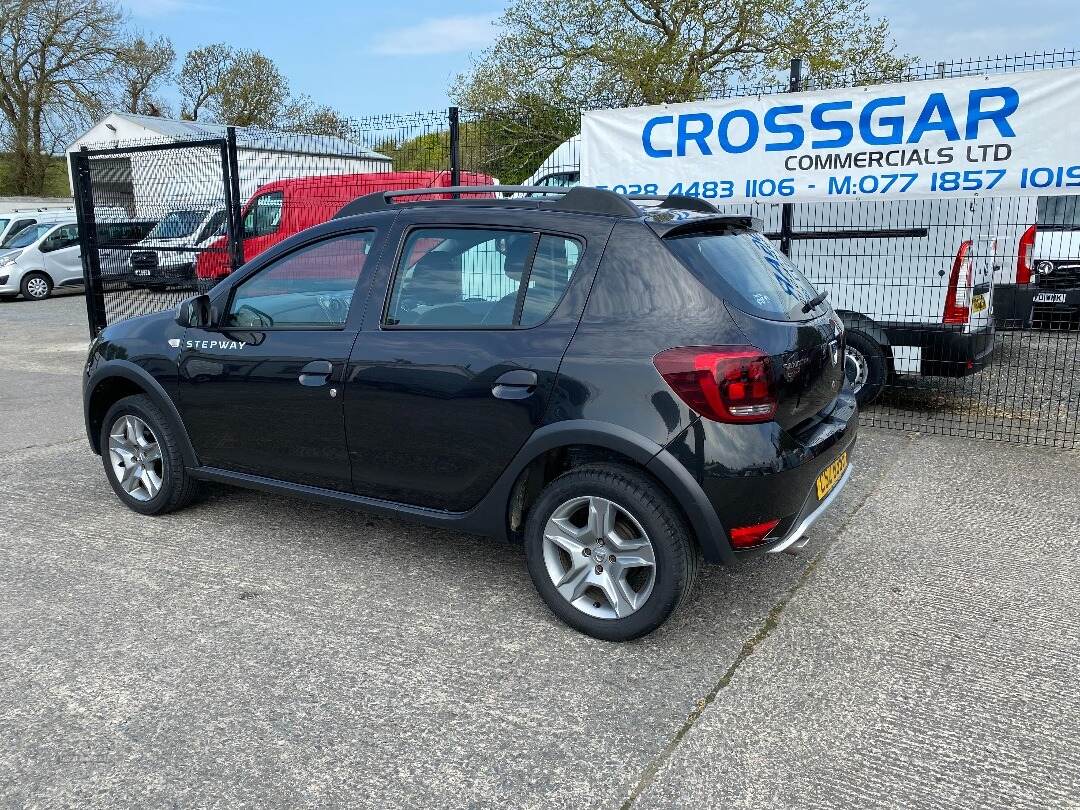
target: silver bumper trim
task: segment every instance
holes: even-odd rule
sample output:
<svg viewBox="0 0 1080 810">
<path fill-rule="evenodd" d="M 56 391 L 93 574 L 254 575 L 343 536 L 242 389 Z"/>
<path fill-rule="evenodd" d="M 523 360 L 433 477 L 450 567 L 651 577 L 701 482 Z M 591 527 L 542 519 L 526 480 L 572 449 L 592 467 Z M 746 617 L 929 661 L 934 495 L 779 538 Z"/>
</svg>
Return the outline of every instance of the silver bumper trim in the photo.
<svg viewBox="0 0 1080 810">
<path fill-rule="evenodd" d="M 792 547 L 800 548 L 805 545 L 809 538 L 803 539 L 805 534 L 812 526 L 831 505 L 833 501 L 845 487 L 854 468 L 854 464 L 850 463 L 839 481 L 833 489 L 814 511 L 808 515 L 780 542 L 767 550 L 767 553 L 778 553 Z"/>
</svg>

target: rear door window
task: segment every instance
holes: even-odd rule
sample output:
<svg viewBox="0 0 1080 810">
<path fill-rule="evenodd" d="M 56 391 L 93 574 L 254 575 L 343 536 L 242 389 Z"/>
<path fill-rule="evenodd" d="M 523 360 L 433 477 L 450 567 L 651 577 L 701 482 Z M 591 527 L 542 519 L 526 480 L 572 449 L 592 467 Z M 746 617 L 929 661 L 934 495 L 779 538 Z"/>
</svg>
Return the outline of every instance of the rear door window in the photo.
<svg viewBox="0 0 1080 810">
<path fill-rule="evenodd" d="M 802 321 L 818 316 L 825 302 L 807 314 L 803 312 L 804 305 L 818 293 L 799 270 L 763 235 L 755 231 L 729 231 L 688 234 L 665 239 L 665 243 L 702 283 L 733 306 L 750 314 L 771 320 Z"/>
<path fill-rule="evenodd" d="M 409 234 L 395 275 L 385 325 L 395 327 L 462 328 L 506 328 L 535 326 L 547 319 L 561 299 L 583 251 L 581 243 L 571 238 L 535 232 L 453 227 L 415 229 Z"/>
</svg>

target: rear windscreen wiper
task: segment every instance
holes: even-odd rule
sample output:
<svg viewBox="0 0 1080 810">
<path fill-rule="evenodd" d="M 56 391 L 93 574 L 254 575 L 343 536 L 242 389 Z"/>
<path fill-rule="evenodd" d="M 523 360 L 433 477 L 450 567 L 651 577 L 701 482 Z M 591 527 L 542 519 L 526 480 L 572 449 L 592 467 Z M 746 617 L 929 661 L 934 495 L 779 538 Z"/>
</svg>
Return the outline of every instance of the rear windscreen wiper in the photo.
<svg viewBox="0 0 1080 810">
<path fill-rule="evenodd" d="M 802 308 L 802 313 L 809 313 L 826 299 L 829 293 L 828 290 L 820 293 L 805 303 Z"/>
</svg>

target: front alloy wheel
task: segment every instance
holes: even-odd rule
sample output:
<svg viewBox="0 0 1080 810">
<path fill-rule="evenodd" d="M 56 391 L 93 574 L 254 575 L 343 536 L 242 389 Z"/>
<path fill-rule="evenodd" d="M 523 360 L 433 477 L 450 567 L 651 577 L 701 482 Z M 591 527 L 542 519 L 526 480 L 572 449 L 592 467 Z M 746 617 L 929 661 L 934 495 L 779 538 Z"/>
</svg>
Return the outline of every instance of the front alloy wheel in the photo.
<svg viewBox="0 0 1080 810">
<path fill-rule="evenodd" d="M 108 450 L 113 473 L 120 486 L 129 496 L 138 501 L 148 501 L 155 497 L 161 489 L 165 479 L 161 448 L 155 435 L 146 422 L 133 414 L 125 414 L 116 419 L 109 431 L 109 443 Z"/>
<path fill-rule="evenodd" d="M 568 500 L 554 510 L 544 530 L 543 554 L 546 571 L 559 594 L 572 606 L 587 615 L 602 619 L 624 618 L 635 612 L 648 600 L 655 582 L 656 561 L 653 546 L 646 532 L 628 511 L 614 502 L 597 496 L 583 496 Z"/>
<path fill-rule="evenodd" d="M 845 351 L 845 370 L 846 376 L 851 385 L 856 396 L 861 392 L 869 377 L 869 365 L 865 356 L 852 346 L 846 346 Z"/>
</svg>

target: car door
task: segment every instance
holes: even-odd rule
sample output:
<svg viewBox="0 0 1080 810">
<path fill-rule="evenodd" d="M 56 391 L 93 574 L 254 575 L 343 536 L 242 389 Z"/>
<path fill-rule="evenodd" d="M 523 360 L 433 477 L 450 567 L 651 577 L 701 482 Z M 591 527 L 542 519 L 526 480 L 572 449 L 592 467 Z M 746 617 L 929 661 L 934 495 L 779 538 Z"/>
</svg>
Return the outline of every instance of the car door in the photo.
<svg viewBox="0 0 1080 810">
<path fill-rule="evenodd" d="M 45 269 L 53 279 L 54 285 L 58 286 L 79 281 L 83 279 L 78 228 L 78 224 L 68 224 L 59 227 L 42 242 L 40 249 L 43 255 L 43 261 Z"/>
<path fill-rule="evenodd" d="M 385 296 L 370 295 L 364 329 L 350 357 L 345 414 L 355 490 L 360 494 L 436 509 L 464 511 L 477 503 L 543 419 L 558 368 L 580 314 L 611 226 L 609 221 L 573 218 L 574 230 L 567 232 L 567 220 L 531 211 L 476 212 L 448 207 L 445 211 L 426 209 L 402 215 L 391 239 L 397 255 L 387 249 L 376 286 Z"/>
<path fill-rule="evenodd" d="M 182 338 L 179 368 L 179 399 L 181 412 L 201 464 L 290 482 L 346 491 L 352 488 L 342 412 L 344 372 L 363 312 L 359 312 L 376 240 L 374 229 L 338 234 L 312 241 L 245 274 L 215 304 L 219 325 L 209 328 L 190 327 Z"/>
</svg>

